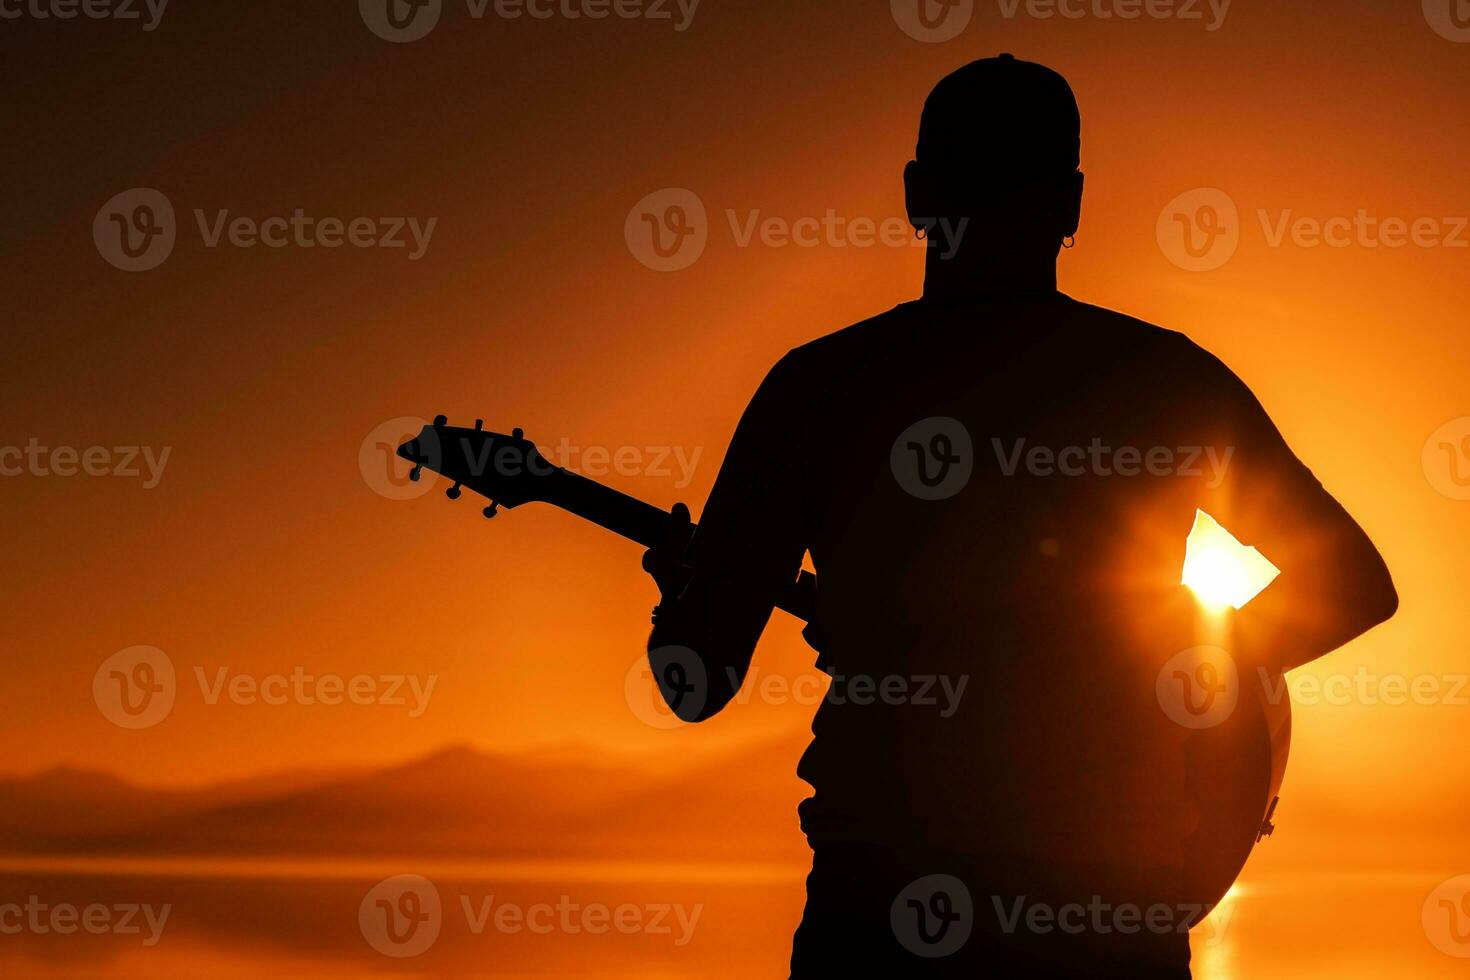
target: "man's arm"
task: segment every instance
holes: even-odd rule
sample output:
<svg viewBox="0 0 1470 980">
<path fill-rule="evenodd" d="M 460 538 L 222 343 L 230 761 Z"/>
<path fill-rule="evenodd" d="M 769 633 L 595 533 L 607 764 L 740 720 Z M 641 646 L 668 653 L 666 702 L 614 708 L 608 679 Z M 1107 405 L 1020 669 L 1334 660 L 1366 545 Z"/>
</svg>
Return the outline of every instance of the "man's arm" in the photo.
<svg viewBox="0 0 1470 980">
<path fill-rule="evenodd" d="M 1229 369 L 1212 357 L 1212 382 L 1203 393 L 1219 407 L 1213 420 L 1218 447 L 1232 453 L 1220 486 L 1205 491 L 1199 506 L 1214 517 L 1244 544 L 1253 545 L 1282 573 L 1236 615 L 1236 644 L 1247 659 L 1289 670 L 1324 655 L 1393 616 L 1399 601 L 1385 562 L 1365 532 L 1296 457 L 1254 395 Z"/>
<path fill-rule="evenodd" d="M 775 366 L 760 386 L 740 421 L 687 552 L 687 563 L 694 568 L 692 577 L 669 573 L 670 566 L 680 564 L 678 531 L 672 535 L 670 548 L 656 550 L 644 559 L 663 592 L 648 645 L 650 666 L 671 709 L 685 721 L 701 721 L 716 713 L 737 693 L 779 591 L 794 581 L 807 546 L 802 511 L 801 462 L 788 427 L 798 405 L 788 357 Z"/>
</svg>

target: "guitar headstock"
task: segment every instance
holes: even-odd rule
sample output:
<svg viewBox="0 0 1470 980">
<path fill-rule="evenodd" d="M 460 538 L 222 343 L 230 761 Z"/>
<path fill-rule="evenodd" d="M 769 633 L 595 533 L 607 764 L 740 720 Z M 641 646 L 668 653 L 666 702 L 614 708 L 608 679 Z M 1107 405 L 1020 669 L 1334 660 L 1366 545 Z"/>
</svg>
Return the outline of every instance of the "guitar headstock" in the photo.
<svg viewBox="0 0 1470 980">
<path fill-rule="evenodd" d="M 482 420 L 476 420 L 474 428 L 448 426 L 446 417 L 440 414 L 416 436 L 398 447 L 397 454 L 415 465 L 409 478 L 417 481 L 425 468 L 454 482 L 445 494 L 452 500 L 459 498 L 463 486 L 492 501 L 483 511 L 485 517 L 494 517 L 499 506 L 513 508 L 527 502 L 548 500 L 548 482 L 563 471 L 546 460 L 518 427 L 509 435 L 484 430 Z"/>
</svg>

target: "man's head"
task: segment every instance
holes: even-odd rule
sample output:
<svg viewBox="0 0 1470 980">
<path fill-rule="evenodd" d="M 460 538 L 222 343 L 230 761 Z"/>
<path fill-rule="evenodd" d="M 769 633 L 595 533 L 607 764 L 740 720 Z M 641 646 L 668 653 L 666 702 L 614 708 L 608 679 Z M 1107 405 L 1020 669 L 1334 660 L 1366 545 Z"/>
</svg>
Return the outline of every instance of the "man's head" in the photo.
<svg viewBox="0 0 1470 980">
<path fill-rule="evenodd" d="M 970 63 L 942 79 L 929 94 L 922 111 L 915 159 L 908 164 L 904 174 L 909 216 L 914 225 L 938 236 L 966 221 L 958 243 L 948 243 L 975 260 L 1009 257 L 1021 261 L 1054 260 L 1063 239 L 1077 231 L 1083 179 L 1079 171 L 1080 119 L 1075 99 L 1067 81 L 1051 69 L 1004 54 Z"/>
</svg>

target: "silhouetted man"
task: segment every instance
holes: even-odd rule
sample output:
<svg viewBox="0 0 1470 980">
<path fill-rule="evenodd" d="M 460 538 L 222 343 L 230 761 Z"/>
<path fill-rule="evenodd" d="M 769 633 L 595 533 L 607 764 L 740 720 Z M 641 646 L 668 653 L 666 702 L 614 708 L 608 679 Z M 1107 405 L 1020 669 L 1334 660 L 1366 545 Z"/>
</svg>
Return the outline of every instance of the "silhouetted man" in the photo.
<svg viewBox="0 0 1470 980">
<path fill-rule="evenodd" d="M 793 976 L 1189 976 L 1188 925 L 1182 918 L 1182 842 L 1200 819 L 1188 804 L 1182 728 L 1161 709 L 1154 682 L 1171 656 L 1197 643 L 1195 607 L 1179 583 L 1186 538 L 1200 508 L 1282 568 L 1282 574 L 1235 618 L 1231 654 L 1241 667 L 1291 668 L 1324 654 L 1392 615 L 1398 601 L 1386 567 L 1366 535 L 1295 457 L 1249 390 L 1222 363 L 1180 334 L 1072 300 L 1056 290 L 1055 258 L 1079 228 L 1079 114 L 1068 83 L 1054 71 L 1004 55 L 971 63 L 940 81 L 925 103 L 915 157 L 904 172 L 909 219 L 929 239 L 923 297 L 789 352 L 769 373 L 744 413 L 687 554 L 676 536 L 644 560 L 664 591 L 650 643 L 650 662 L 673 708 L 691 721 L 716 713 L 738 689 L 777 595 L 809 550 L 819 579 L 818 607 L 809 634 L 833 683 L 797 772 L 815 788 L 799 815 L 814 852 L 805 913 L 793 945 Z M 1172 910 L 1166 923 L 1140 923 L 1155 905 Z"/>
</svg>

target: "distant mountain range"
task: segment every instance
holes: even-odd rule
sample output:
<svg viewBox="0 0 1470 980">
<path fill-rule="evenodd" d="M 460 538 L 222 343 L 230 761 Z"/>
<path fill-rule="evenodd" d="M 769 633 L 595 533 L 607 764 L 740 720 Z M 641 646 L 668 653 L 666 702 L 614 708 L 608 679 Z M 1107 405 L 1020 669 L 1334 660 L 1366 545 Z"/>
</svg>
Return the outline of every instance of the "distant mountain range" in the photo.
<svg viewBox="0 0 1470 980">
<path fill-rule="evenodd" d="M 558 860 L 805 863 L 811 857 L 797 826 L 795 807 L 811 790 L 793 775 L 805 739 L 787 736 L 696 759 L 667 753 L 640 765 L 584 746 L 507 756 L 456 745 L 399 765 L 375 770 L 299 769 L 192 789 L 146 787 L 107 774 L 63 766 L 25 777 L 0 777 L 0 856 L 306 858 L 354 859 L 398 857 L 455 860 Z M 1257 861 L 1332 864 L 1351 853 L 1355 862 L 1385 865 L 1412 859 L 1433 840 L 1436 852 L 1470 858 L 1463 832 L 1464 810 L 1415 811 L 1410 804 L 1364 797 L 1350 809 L 1335 809 L 1310 794 L 1285 798 L 1277 817 L 1279 841 L 1263 846 Z"/>
<path fill-rule="evenodd" d="M 669 858 L 718 856 L 720 860 L 805 858 L 794 807 L 810 790 L 792 775 L 801 746 L 790 738 L 754 745 L 672 773 L 657 773 L 583 750 L 512 758 L 457 745 L 401 765 L 374 771 L 301 770 L 196 789 L 159 789 L 140 786 L 107 774 L 68 768 L 52 769 L 33 776 L 0 778 L 0 850 L 9 854 L 411 856 L 495 858 Z"/>
</svg>

